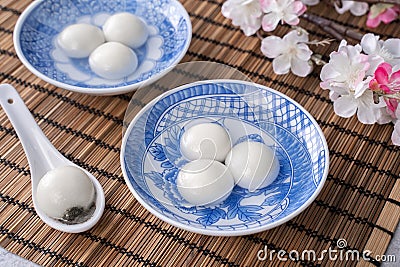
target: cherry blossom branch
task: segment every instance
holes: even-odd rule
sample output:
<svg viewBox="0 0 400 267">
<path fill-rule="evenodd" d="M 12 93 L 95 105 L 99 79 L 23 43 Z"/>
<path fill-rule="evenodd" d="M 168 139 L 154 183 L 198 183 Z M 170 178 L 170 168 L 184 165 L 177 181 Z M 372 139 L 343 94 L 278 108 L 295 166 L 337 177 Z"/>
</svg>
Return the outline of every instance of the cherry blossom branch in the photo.
<svg viewBox="0 0 400 267">
<path fill-rule="evenodd" d="M 351 1 L 360 2 L 364 2 L 370 4 L 380 4 L 378 3 L 385 4 L 389 4 L 400 5 L 400 0 L 353 0 Z"/>
<path fill-rule="evenodd" d="M 314 14 L 304 13 L 304 14 L 300 16 L 302 17 L 308 21 L 318 26 L 323 30 L 339 41 L 348 37 L 358 41 L 360 41 L 363 36 L 364 35 L 360 33 L 356 31 L 355 31 L 328 19 L 324 18 Z"/>
<path fill-rule="evenodd" d="M 387 4 L 400 5 L 400 0 L 351 0 L 357 2 L 362 2 L 370 4 Z M 342 4 L 341 1 L 335 0 L 324 0 L 324 2 L 328 3 L 328 4 L 333 5 L 335 4 L 341 7 Z"/>
<path fill-rule="evenodd" d="M 311 73 L 315 65 L 323 65 L 320 70 L 321 88 L 330 91 L 330 98 L 335 104 L 334 110 L 337 115 L 346 118 L 356 115 L 360 122 L 366 124 L 384 124 L 395 122 L 392 138 L 393 144 L 400 146 L 400 71 L 397 67 L 400 61 L 400 38 L 392 38 L 388 40 L 379 40 L 379 36 L 370 33 L 362 34 L 327 18 L 321 17 L 317 14 L 307 14 L 305 4 L 299 0 L 273 0 L 269 1 L 249 0 L 228 0 L 223 4 L 222 12 L 225 17 L 232 19 L 233 24 L 239 26 L 247 36 L 256 35 L 261 41 L 261 52 L 272 61 L 272 68 L 275 74 L 282 75 L 290 72 L 299 77 L 305 77 Z M 349 10 L 354 15 L 370 11 L 367 22 L 368 27 L 375 28 L 382 22 L 386 24 L 395 20 L 400 14 L 400 0 L 352 0 L 371 4 L 384 3 L 388 5 L 371 5 L 345 2 L 346 0 L 319 0 L 335 5 L 335 9 L 341 14 Z M 307 30 L 299 26 L 299 17 L 319 27 L 337 40 L 350 39 L 358 40 L 358 45 L 352 45 L 342 41 L 336 53 L 330 53 L 329 60 L 311 50 L 309 46 L 316 46 L 329 44 L 333 39 L 311 40 Z M 282 37 L 276 36 L 274 32 L 280 23 L 292 25 L 292 29 Z"/>
</svg>

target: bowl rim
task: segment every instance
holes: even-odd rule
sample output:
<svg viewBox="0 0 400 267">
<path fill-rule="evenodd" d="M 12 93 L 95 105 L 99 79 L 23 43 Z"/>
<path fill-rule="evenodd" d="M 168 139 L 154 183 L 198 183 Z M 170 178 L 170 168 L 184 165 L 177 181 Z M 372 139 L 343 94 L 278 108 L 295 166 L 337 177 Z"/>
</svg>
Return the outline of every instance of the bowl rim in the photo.
<svg viewBox="0 0 400 267">
<path fill-rule="evenodd" d="M 126 184 L 136 199 L 144 207 L 155 216 L 164 221 L 176 227 L 195 233 L 214 236 L 237 236 L 253 234 L 274 228 L 294 218 L 307 208 L 316 198 L 319 194 L 323 187 L 327 178 L 329 169 L 329 152 L 327 142 L 322 130 L 312 115 L 296 101 L 282 93 L 269 87 L 252 82 L 238 80 L 224 79 L 217 79 L 213 80 L 207 80 L 190 83 L 175 88 L 165 92 L 152 100 L 141 109 L 130 123 L 123 137 L 121 146 L 120 159 L 121 167 Z M 140 116 L 162 98 L 181 90 L 186 89 L 200 84 L 225 83 L 235 83 L 254 86 L 260 89 L 272 92 L 282 97 L 296 106 L 305 114 L 315 127 L 321 139 L 325 152 L 325 162 L 324 171 L 320 182 L 312 195 L 297 209 L 292 213 L 272 223 L 248 229 L 230 231 L 224 230 L 212 230 L 205 228 L 198 228 L 187 225 L 167 217 L 150 206 L 136 191 L 130 182 L 127 174 L 124 157 L 128 138 L 133 128 Z"/>
<path fill-rule="evenodd" d="M 21 29 L 24 23 L 34 9 L 47 0 L 36 0 L 31 3 L 22 13 L 18 19 L 14 28 L 13 43 L 18 57 L 25 67 L 35 75 L 41 79 L 57 87 L 65 89 L 74 92 L 95 95 L 113 95 L 122 94 L 136 90 L 142 86 L 146 86 L 156 81 L 165 75 L 180 62 L 185 55 L 191 43 L 192 35 L 192 26 L 190 18 L 184 6 L 177 0 L 168 0 L 175 3 L 182 10 L 182 16 L 186 19 L 188 28 L 187 41 L 181 52 L 171 65 L 160 72 L 154 75 L 149 78 L 138 83 L 116 87 L 105 87 L 99 88 L 83 87 L 71 85 L 55 80 L 45 75 L 37 70 L 26 58 L 21 48 L 20 39 Z"/>
</svg>

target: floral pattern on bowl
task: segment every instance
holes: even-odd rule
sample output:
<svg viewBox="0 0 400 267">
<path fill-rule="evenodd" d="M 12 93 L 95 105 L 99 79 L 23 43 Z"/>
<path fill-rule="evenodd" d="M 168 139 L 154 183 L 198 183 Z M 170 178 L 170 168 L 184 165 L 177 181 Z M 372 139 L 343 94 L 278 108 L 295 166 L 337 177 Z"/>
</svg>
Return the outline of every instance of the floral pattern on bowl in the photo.
<svg viewBox="0 0 400 267">
<path fill-rule="evenodd" d="M 93 1 L 75 0 L 71 1 L 49 0 L 38 0 L 31 4 L 22 14 L 15 28 L 14 42 L 18 56 L 25 65 L 35 74 L 46 81 L 60 87 L 73 91 L 94 94 L 115 94 L 127 92 L 138 88 L 145 82 L 155 81 L 181 60 L 189 46 L 191 38 L 191 26 L 189 16 L 181 4 L 175 0 L 160 0 L 140 1 L 136 0 L 104 1 L 99 0 Z M 73 59 L 66 57 L 57 44 L 56 39 L 58 35 L 66 26 L 76 23 L 87 23 L 101 27 L 109 16 L 119 12 L 130 12 L 144 19 L 149 27 L 150 36 L 146 44 L 134 51 L 138 54 L 139 64 L 138 68 L 133 74 L 120 80 L 109 80 L 101 78 L 92 72 L 89 66 L 87 58 L 83 59 Z"/>
<path fill-rule="evenodd" d="M 323 134 L 313 118 L 299 105 L 287 97 L 269 88 L 246 82 L 230 80 L 215 80 L 186 85 L 168 92 L 150 103 L 141 111 L 131 123 L 124 137 L 121 156 L 121 163 L 126 182 L 138 201 L 158 217 L 178 227 L 198 233 L 213 235 L 239 235 L 255 233 L 274 227 L 294 217 L 308 206 L 320 191 L 326 178 L 329 159 L 327 146 Z M 200 122 L 204 120 L 210 120 L 223 126 L 229 133 L 234 144 L 248 140 L 264 143 L 274 148 L 280 161 L 280 172 L 277 179 L 268 187 L 251 192 L 236 186 L 230 196 L 218 206 L 192 206 L 181 197 L 176 186 L 176 178 L 180 168 L 187 162 L 180 153 L 179 142 L 184 131 L 194 122 Z M 244 96 L 253 96 L 254 102 L 249 103 Z M 266 101 L 257 101 L 258 96 Z"/>
</svg>

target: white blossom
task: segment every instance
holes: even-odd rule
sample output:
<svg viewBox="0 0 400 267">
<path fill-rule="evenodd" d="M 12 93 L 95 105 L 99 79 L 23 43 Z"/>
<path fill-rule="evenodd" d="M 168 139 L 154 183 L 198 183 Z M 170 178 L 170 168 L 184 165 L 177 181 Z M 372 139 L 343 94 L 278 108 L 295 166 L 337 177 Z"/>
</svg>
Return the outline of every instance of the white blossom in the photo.
<svg viewBox="0 0 400 267">
<path fill-rule="evenodd" d="M 341 3 L 341 7 L 339 7 L 335 2 L 335 8 L 338 13 L 342 14 L 346 12 L 346 11 L 350 11 L 353 15 L 357 16 L 361 16 L 365 14 L 368 11 L 369 7 L 368 3 L 355 1 L 342 0 Z"/>
<path fill-rule="evenodd" d="M 393 120 L 392 116 L 388 113 L 386 105 L 382 105 L 382 107 L 376 110 L 375 116 L 377 124 L 386 124 L 393 121 Z M 384 101 L 381 97 L 380 101 L 383 103 Z"/>
<path fill-rule="evenodd" d="M 400 120 L 396 120 L 398 121 L 395 123 L 391 138 L 392 141 L 394 145 L 398 145 L 399 147 L 400 143 Z"/>
<path fill-rule="evenodd" d="M 378 65 L 383 62 L 387 62 L 393 66 L 400 64 L 400 39 L 387 39 L 386 41 L 380 40 L 379 36 L 369 33 L 364 35 L 361 41 L 361 45 L 363 52 L 369 56 L 369 60 L 371 67 L 369 72 L 373 73 Z"/>
<path fill-rule="evenodd" d="M 307 44 L 308 40 L 308 34 L 294 30 L 291 31 L 282 38 L 275 36 L 269 36 L 262 40 L 261 50 L 266 57 L 273 58 L 273 69 L 276 74 L 286 74 L 290 70 L 296 75 L 303 77 L 307 76 L 312 70 L 312 66 L 309 61 L 313 52 L 309 48 Z"/>
<path fill-rule="evenodd" d="M 261 20 L 262 12 L 259 0 L 227 0 L 222 6 L 222 14 L 226 17 L 232 20 L 232 24 L 241 28 L 246 36 L 250 36 L 256 33 L 260 29 L 261 25 Z"/>
<path fill-rule="evenodd" d="M 394 145 L 400 145 L 400 105 L 396 108 L 395 115 L 397 119 L 394 125 L 394 130 L 393 130 L 391 138 Z"/>
<path fill-rule="evenodd" d="M 306 10 L 306 6 L 300 1 L 294 0 L 260 0 L 262 10 L 265 14 L 262 19 L 262 26 L 263 30 L 267 31 L 267 32 L 275 30 L 279 22 L 281 21 L 290 25 L 297 25 L 299 22 L 299 16 L 303 14 Z"/>
</svg>

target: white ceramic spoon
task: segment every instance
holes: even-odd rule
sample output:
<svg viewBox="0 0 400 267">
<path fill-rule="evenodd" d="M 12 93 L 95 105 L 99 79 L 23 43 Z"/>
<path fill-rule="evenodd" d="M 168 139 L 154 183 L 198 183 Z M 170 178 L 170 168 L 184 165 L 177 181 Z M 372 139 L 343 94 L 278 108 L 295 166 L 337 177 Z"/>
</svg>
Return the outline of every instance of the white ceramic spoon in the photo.
<svg viewBox="0 0 400 267">
<path fill-rule="evenodd" d="M 11 85 L 5 84 L 0 85 L 0 104 L 3 108 L 12 124 L 21 142 L 28 160 L 31 174 L 32 192 L 33 203 L 37 213 L 44 223 L 53 228 L 64 232 L 73 233 L 77 233 L 85 231 L 94 226 L 99 220 L 103 213 L 105 205 L 105 199 L 104 192 L 100 184 L 94 176 L 85 170 L 74 164 L 68 160 L 50 143 L 35 121 L 30 112 L 17 92 Z M 76 224 L 66 224 L 61 222 L 46 215 L 37 204 L 36 191 L 40 179 L 49 171 L 62 166 L 73 166 L 79 168 L 84 171 L 92 181 L 96 191 L 95 211 L 90 219 L 84 222 Z"/>
</svg>

